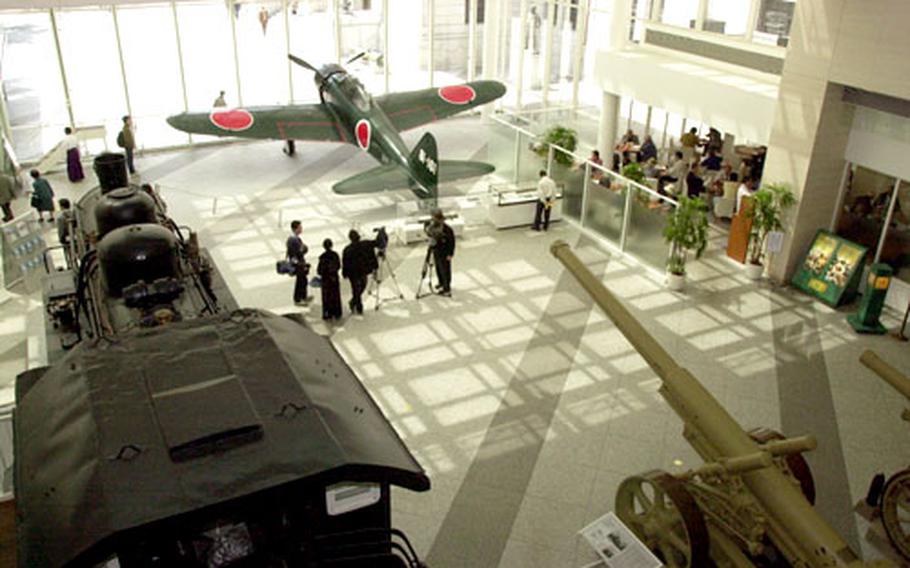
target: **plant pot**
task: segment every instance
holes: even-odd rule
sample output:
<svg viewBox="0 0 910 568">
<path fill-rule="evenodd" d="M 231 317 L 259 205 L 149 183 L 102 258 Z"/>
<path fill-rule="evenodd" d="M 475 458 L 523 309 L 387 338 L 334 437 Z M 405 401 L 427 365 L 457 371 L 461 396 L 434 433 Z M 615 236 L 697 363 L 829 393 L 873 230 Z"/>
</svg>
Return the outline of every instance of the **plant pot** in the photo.
<svg viewBox="0 0 910 568">
<path fill-rule="evenodd" d="M 748 263 L 745 269 L 747 277 L 752 280 L 759 280 L 763 276 L 764 270 L 764 266 L 761 264 Z"/>
<path fill-rule="evenodd" d="M 667 276 L 667 285 L 669 290 L 676 291 L 681 291 L 685 286 L 685 280 L 686 282 L 685 274 L 676 274 L 668 271 Z"/>
</svg>

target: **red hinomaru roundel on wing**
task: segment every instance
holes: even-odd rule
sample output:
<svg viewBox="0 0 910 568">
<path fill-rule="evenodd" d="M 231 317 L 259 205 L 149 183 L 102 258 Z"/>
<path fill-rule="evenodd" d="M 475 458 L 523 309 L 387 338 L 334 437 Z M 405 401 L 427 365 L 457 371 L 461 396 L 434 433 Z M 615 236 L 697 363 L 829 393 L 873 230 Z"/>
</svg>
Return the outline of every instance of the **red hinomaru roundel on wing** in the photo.
<svg viewBox="0 0 910 568">
<path fill-rule="evenodd" d="M 357 142 L 360 148 L 366 151 L 369 148 L 371 140 L 371 125 L 369 121 L 365 119 L 361 119 L 355 126 L 355 133 Z"/>
<path fill-rule="evenodd" d="M 250 112 L 244 109 L 232 109 L 228 110 L 219 110 L 213 111 L 210 115 L 210 121 L 216 126 L 222 129 L 230 131 L 241 131 L 249 129 L 254 124 L 254 117 Z"/>
<path fill-rule="evenodd" d="M 438 92 L 439 97 L 452 104 L 457 104 L 461 105 L 471 103 L 476 97 L 476 93 L 474 89 L 467 85 L 454 85 L 452 86 L 446 86 L 439 89 Z"/>
</svg>

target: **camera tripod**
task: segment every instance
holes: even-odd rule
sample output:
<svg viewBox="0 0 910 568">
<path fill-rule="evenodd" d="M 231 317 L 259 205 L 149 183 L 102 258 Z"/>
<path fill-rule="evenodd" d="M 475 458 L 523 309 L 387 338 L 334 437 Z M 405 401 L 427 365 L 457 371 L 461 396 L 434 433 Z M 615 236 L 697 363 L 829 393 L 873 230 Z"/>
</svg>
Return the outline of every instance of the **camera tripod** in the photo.
<svg viewBox="0 0 910 568">
<path fill-rule="evenodd" d="M 421 272 L 421 276 L 416 295 L 417 300 L 429 295 L 435 294 L 433 279 L 434 281 L 433 275 L 435 271 L 435 262 L 433 252 L 433 245 L 428 246 L 425 258 Z M 428 282 L 429 291 L 422 293 L 422 289 L 425 281 Z"/>
<path fill-rule="evenodd" d="M 383 251 L 378 254 L 378 267 L 372 274 L 367 291 L 367 296 L 375 295 L 375 309 L 378 310 L 383 302 L 396 299 L 403 300 L 404 296 L 399 285 L 394 271 L 388 259 L 386 252 Z M 382 283 L 387 277 L 391 278 L 397 297 L 389 298 L 383 298 L 381 292 Z"/>
</svg>

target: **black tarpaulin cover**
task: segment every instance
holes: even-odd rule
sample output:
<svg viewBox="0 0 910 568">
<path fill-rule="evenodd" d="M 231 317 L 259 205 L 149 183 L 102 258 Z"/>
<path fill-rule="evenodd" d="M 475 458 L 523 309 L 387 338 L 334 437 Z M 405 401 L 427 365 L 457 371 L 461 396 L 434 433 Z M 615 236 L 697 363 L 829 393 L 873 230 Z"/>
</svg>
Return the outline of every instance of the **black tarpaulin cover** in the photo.
<svg viewBox="0 0 910 568">
<path fill-rule="evenodd" d="M 430 481 L 359 381 L 328 341 L 289 318 L 254 310 L 243 310 L 230 314 L 177 323 L 158 329 L 133 330 L 115 340 L 79 345 L 32 386 L 20 393 L 15 414 L 15 489 L 19 519 L 18 532 L 19 566 L 64 566 L 108 538 L 135 527 L 317 475 L 328 484 L 353 479 L 387 482 L 418 491 L 428 490 Z"/>
</svg>

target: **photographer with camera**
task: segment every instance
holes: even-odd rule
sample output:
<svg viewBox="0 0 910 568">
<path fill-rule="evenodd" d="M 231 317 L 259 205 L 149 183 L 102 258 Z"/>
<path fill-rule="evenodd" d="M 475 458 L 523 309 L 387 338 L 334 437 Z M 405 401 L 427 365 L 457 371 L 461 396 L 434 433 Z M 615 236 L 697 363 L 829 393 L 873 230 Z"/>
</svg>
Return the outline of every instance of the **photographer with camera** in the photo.
<svg viewBox="0 0 910 568">
<path fill-rule="evenodd" d="M 446 296 L 451 296 L 451 282 L 452 274 L 451 263 L 455 250 L 455 234 L 451 227 L 445 223 L 445 218 L 442 210 L 436 209 L 432 215 L 432 220 L 425 230 L 430 238 L 430 244 L 438 280 L 437 289 L 440 294 Z"/>
<path fill-rule="evenodd" d="M 352 291 L 352 298 L 348 305 L 353 313 L 363 315 L 362 295 L 367 286 L 369 275 L 379 267 L 374 249 L 375 241 L 362 240 L 358 232 L 352 229 L 349 233 L 350 244 L 344 248 L 342 258 L 342 276 L 350 280 Z"/>
<path fill-rule="evenodd" d="M 292 233 L 288 238 L 286 242 L 286 255 L 287 259 L 292 265 L 294 270 L 295 282 L 293 297 L 294 303 L 298 305 L 308 303 L 310 299 L 307 294 L 307 287 L 309 267 L 305 260 L 305 256 L 308 251 L 308 247 L 303 242 L 299 235 L 302 233 L 302 223 L 298 220 L 293 220 L 290 226 Z"/>
</svg>

